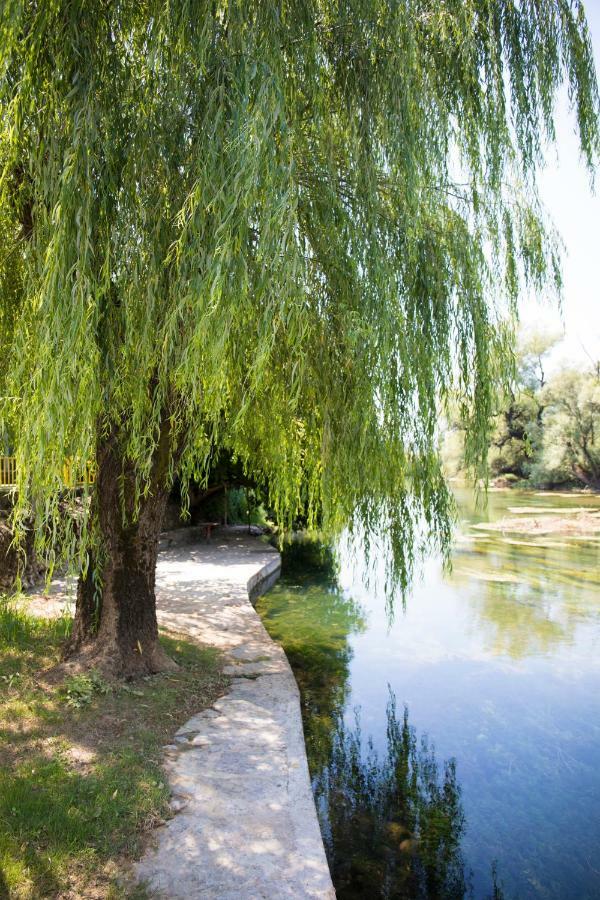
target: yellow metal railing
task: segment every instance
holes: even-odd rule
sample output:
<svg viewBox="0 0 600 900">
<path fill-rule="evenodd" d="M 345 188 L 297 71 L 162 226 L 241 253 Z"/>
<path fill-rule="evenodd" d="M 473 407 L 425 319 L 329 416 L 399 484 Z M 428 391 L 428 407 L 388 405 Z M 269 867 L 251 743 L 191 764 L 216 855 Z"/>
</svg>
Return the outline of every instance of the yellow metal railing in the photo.
<svg viewBox="0 0 600 900">
<path fill-rule="evenodd" d="M 0 456 L 0 487 L 10 487 L 16 485 L 16 458 L 11 456 Z"/>
<path fill-rule="evenodd" d="M 94 483 L 95 479 L 95 466 L 91 463 L 87 463 L 82 477 L 76 477 L 81 475 L 81 472 L 74 473 L 72 460 L 67 460 L 63 467 L 63 480 L 66 487 L 71 488 Z"/>
<path fill-rule="evenodd" d="M 72 488 L 80 486 L 86 483 L 91 485 L 95 480 L 95 469 L 92 463 L 87 464 L 83 478 L 77 477 L 80 473 L 74 472 L 73 464 L 71 460 L 67 460 L 63 467 L 63 480 L 65 487 Z M 13 456 L 0 456 L 0 488 L 7 487 L 15 487 L 17 482 L 17 475 L 16 458 Z"/>
</svg>

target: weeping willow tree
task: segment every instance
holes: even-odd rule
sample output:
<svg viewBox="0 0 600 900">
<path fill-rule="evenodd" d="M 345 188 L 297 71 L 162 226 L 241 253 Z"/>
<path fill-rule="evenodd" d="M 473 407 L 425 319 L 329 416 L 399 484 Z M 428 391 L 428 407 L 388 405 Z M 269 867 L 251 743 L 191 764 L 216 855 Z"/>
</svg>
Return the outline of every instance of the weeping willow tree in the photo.
<svg viewBox="0 0 600 900">
<path fill-rule="evenodd" d="M 554 138 L 553 107 L 559 85 L 567 83 L 586 164 L 592 169 L 598 152 L 597 89 L 583 5 L 565 0 L 310 0 L 269 2 L 170 0 L 4 0 L 0 6 L 1 221 L 19 222 L 15 238 L 23 277 L 12 328 L 2 416 L 15 435 L 19 482 L 15 526 L 33 516 L 40 546 L 51 558 L 57 547 L 82 567 L 71 652 L 114 673 L 152 672 L 168 664 L 157 645 L 154 581 L 161 516 L 173 478 L 204 480 L 216 455 L 229 452 L 264 486 L 282 528 L 301 510 L 332 534 L 352 526 L 369 542 L 382 526 L 388 535 L 395 574 L 403 584 L 423 540 L 447 547 L 452 509 L 437 453 L 437 418 L 450 392 L 458 392 L 469 435 L 467 455 L 474 466 L 485 457 L 494 385 L 510 373 L 511 320 L 520 284 L 560 283 L 557 255 L 537 199 L 535 177 L 545 142 Z M 64 460 L 82 475 L 92 459 L 98 473 L 77 519 L 76 541 L 65 532 Z"/>
</svg>

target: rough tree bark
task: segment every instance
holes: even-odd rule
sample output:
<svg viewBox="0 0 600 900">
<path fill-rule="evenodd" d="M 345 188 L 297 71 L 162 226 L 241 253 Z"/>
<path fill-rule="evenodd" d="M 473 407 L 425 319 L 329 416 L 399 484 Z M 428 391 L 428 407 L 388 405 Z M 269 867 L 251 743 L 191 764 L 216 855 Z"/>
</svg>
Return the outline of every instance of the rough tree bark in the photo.
<svg viewBox="0 0 600 900">
<path fill-rule="evenodd" d="M 100 537 L 99 554 L 79 580 L 73 632 L 65 653 L 66 658 L 76 660 L 86 667 L 94 667 L 111 677 L 132 677 L 177 668 L 159 644 L 156 613 L 155 576 L 161 527 L 168 496 L 166 481 L 166 466 L 169 450 L 169 429 L 165 426 L 155 455 L 148 493 L 140 498 L 139 510 L 134 518 L 134 473 L 120 453 L 118 436 L 113 433 L 101 442 L 97 455 L 97 471 L 91 512 Z"/>
</svg>

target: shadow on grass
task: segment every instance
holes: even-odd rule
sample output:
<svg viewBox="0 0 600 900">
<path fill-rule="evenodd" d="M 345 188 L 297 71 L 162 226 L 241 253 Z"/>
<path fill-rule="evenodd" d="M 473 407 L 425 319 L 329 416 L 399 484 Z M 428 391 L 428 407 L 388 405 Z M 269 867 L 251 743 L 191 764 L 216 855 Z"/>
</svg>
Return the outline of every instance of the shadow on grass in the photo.
<svg viewBox="0 0 600 900">
<path fill-rule="evenodd" d="M 181 664 L 178 673 L 149 677 L 133 685 L 104 685 L 96 678 L 79 680 L 77 692 L 69 682 L 56 684 L 44 679 L 44 670 L 56 664 L 69 625 L 63 620 L 32 620 L 11 603 L 0 600 L 0 836 L 0 897 L 36 899 L 55 896 L 67 888 L 76 896 L 108 896 L 118 865 L 140 853 L 145 833 L 169 815 L 168 790 L 161 767 L 162 746 L 190 715 L 213 703 L 226 687 L 217 652 L 171 636 L 162 638 L 168 653 Z"/>
</svg>

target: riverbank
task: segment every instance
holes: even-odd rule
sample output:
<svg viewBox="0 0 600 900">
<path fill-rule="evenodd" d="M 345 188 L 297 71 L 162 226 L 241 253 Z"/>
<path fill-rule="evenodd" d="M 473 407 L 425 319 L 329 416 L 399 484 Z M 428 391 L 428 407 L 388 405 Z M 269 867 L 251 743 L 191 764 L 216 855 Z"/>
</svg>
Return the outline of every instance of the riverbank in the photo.
<svg viewBox="0 0 600 900">
<path fill-rule="evenodd" d="M 167 819 L 151 836 L 149 849 L 136 868 L 137 892 L 126 896 L 200 897 L 334 897 L 309 781 L 298 689 L 283 650 L 267 634 L 249 599 L 267 588 L 280 571 L 279 553 L 241 528 L 219 531 L 210 544 L 199 542 L 195 528 L 163 534 L 157 572 L 158 615 L 160 627 L 185 636 L 186 645 L 219 660 L 215 676 L 219 684 L 204 700 L 182 706 L 181 697 L 161 707 L 167 728 L 151 727 L 148 738 L 154 740 L 153 775 L 147 799 L 158 803 L 136 823 L 117 810 L 126 834 L 137 839 L 127 855 L 135 857 L 142 832 Z M 177 678 L 179 674 L 152 677 L 111 694 L 113 720 L 120 722 L 123 699 L 131 708 L 133 733 L 125 732 L 121 742 L 135 756 L 139 740 L 137 726 L 142 727 L 155 706 L 154 685 Z M 54 583 L 49 597 L 31 597 L 29 611 L 63 633 L 68 624 L 69 584 Z M 91 870 L 98 861 L 97 848 L 101 843 L 105 859 L 113 832 L 103 818 L 94 819 L 84 847 Z M 104 686 L 85 683 L 76 688 L 93 702 L 86 711 L 87 745 L 102 733 L 94 717 L 105 701 Z M 96 885 L 96 893 L 86 893 L 83 880 L 72 897 L 114 897 L 103 874 L 103 887 Z M 54 895 L 37 877 L 29 894 L 13 894 L 20 899 Z M 111 808 L 124 799 L 122 786 L 106 791 L 102 804 Z M 89 805 L 83 796 L 79 819 L 89 819 Z M 56 718 L 50 722 L 50 734 L 62 735 Z M 113 736 L 109 728 L 103 739 L 109 753 Z M 19 829 L 20 840 L 28 840 L 26 821 Z M 36 860 L 44 859 L 44 846 L 35 851 Z M 86 784 L 88 769 L 81 774 L 84 795 Z M 65 710 L 58 709 L 58 721 L 63 721 Z M 148 754 L 147 740 L 140 753 Z M 45 815 L 44 798 L 39 809 Z M 140 705 L 137 723 L 135 706 Z"/>
<path fill-rule="evenodd" d="M 567 508 L 509 507 L 510 516 L 506 516 L 494 522 L 477 523 L 471 527 L 483 531 L 520 534 L 533 536 L 538 535 L 542 536 L 553 535 L 590 537 L 600 532 L 600 510 L 595 511 L 579 507 Z"/>
<path fill-rule="evenodd" d="M 269 637 L 249 598 L 279 572 L 280 556 L 274 549 L 247 534 L 245 529 L 231 529 L 220 532 L 211 544 L 172 545 L 161 553 L 157 574 L 159 622 L 218 648 L 227 661 L 224 671 L 231 679 L 230 689 L 212 708 L 199 713 L 180 728 L 167 751 L 167 772 L 177 815 L 156 833 L 157 846 L 145 856 L 136 871 L 151 889 L 168 898 L 237 898 L 241 897 L 316 898 L 334 897 L 310 786 L 297 685 L 282 648 Z"/>
</svg>

